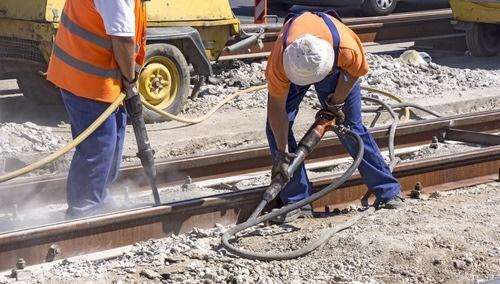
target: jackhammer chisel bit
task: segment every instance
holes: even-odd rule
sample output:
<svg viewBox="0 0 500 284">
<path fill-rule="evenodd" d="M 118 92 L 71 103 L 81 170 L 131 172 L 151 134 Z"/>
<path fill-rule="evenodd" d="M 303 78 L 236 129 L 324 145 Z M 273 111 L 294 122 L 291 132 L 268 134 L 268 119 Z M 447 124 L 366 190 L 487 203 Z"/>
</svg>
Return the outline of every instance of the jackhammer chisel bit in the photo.
<svg viewBox="0 0 500 284">
<path fill-rule="evenodd" d="M 137 156 L 140 160 L 150 184 L 156 206 L 161 205 L 160 195 L 159 194 L 156 181 L 156 170 L 154 160 L 154 151 L 151 147 L 148 136 L 144 119 L 142 114 L 143 110 L 141 99 L 136 86 L 127 91 L 125 101 L 125 107 L 133 128 L 138 148 Z"/>
</svg>

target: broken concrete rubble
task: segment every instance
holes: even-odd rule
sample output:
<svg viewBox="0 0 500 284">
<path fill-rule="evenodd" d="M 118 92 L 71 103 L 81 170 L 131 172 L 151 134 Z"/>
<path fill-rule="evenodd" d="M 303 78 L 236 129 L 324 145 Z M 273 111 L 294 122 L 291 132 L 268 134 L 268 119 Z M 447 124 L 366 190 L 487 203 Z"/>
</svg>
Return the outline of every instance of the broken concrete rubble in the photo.
<svg viewBox="0 0 500 284">
<path fill-rule="evenodd" d="M 21 124 L 13 123 L 0 123 L 0 156 L 14 156 L 20 154 L 31 152 L 52 152 L 64 146 L 66 141 L 58 135 L 54 134 L 52 128 L 48 127 L 40 126 L 30 122 L 26 122 Z"/>
</svg>

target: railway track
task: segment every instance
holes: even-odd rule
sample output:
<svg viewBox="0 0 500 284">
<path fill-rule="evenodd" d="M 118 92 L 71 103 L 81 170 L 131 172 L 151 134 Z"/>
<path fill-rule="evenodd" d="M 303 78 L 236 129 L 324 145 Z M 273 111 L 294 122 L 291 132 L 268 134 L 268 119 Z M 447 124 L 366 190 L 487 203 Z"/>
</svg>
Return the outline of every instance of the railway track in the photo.
<svg viewBox="0 0 500 284">
<path fill-rule="evenodd" d="M 190 231 L 193 227 L 210 228 L 217 223 L 227 225 L 242 221 L 249 215 L 260 200 L 260 195 L 265 188 L 260 187 L 166 204 L 156 207 L 146 206 L 85 219 L 60 222 L 48 225 L 0 233 L 0 270 L 12 268 L 18 258 L 23 258 L 28 264 L 32 264 L 129 245 L 139 241 Z M 487 133 L 500 130 L 500 110 L 498 110 L 408 123 L 400 125 L 396 134 L 397 148 L 430 143 L 433 137 L 484 145 L 473 151 L 442 157 L 404 163 L 397 166 L 394 171 L 405 190 L 411 190 L 418 181 L 423 185 L 425 191 L 446 190 L 488 182 L 498 178 L 500 163 L 500 137 Z M 181 182 L 188 174 L 197 181 L 237 175 L 266 169 L 270 161 L 267 147 L 254 147 L 246 149 L 190 158 L 158 162 L 159 182 L 164 186 Z M 29 198 L 38 199 L 46 198 L 44 202 L 58 202 L 64 199 L 64 176 L 48 178 L 44 177 L 25 179 L 11 182 L 0 187 L 1 208 L 11 208 L 15 202 L 29 206 Z M 313 204 L 316 209 L 329 211 L 334 207 L 339 208 L 359 199 L 366 190 L 360 176 L 356 174 L 338 190 Z M 335 137 L 326 138 L 308 162 L 319 162 L 345 156 L 342 147 Z M 387 127 L 373 129 L 374 136 L 381 147 L 387 147 Z M 139 166 L 123 168 L 120 177 L 138 177 L 143 174 Z M 314 187 L 318 188 L 330 182 L 332 177 L 313 180 Z M 138 193 L 149 191 L 145 181 L 136 188 Z M 183 171 L 184 175 L 169 175 L 174 169 Z"/>
<path fill-rule="evenodd" d="M 268 169 L 271 158 L 267 145 L 259 145 L 240 149 L 200 155 L 184 158 L 179 158 L 156 161 L 158 176 L 158 184 L 162 187 L 183 183 L 188 175 L 194 181 L 198 181 L 244 174 Z M 433 137 L 441 137 L 450 133 L 450 128 L 480 132 L 500 130 L 500 110 L 494 110 L 418 121 L 402 124 L 397 128 L 395 142 L 398 148 L 430 143 Z M 43 203 L 56 203 L 65 201 L 66 175 L 50 175 L 17 179 L 0 185 L 0 212 L 11 209 L 13 204 L 17 204 L 18 209 L 28 208 Z M 325 138 L 310 156 L 309 161 L 314 162 L 345 157 L 346 153 L 337 137 L 330 136 Z M 134 180 L 136 188 L 130 188 L 131 192 L 149 192 L 149 183 L 143 177 L 143 169 L 139 164 L 122 168 L 118 180 L 114 183 L 118 185 L 113 191 L 120 190 L 122 185 L 128 184 L 127 180 Z M 378 145 L 384 150 L 387 146 L 387 141 L 388 128 L 384 126 L 370 129 Z M 468 135 L 469 139 L 475 135 Z"/>
<path fill-rule="evenodd" d="M 436 39 L 464 39 L 464 33 L 453 28 L 451 21 L 453 19 L 451 9 L 441 9 L 437 10 L 423 11 L 403 13 L 398 13 L 385 16 L 354 18 L 346 18 L 343 22 L 356 32 L 363 43 L 386 43 Z M 266 25 L 265 32 L 262 39 L 262 48 L 255 46 L 249 49 L 245 49 L 232 53 L 224 52 L 218 60 L 227 60 L 239 58 L 244 58 L 267 57 L 282 27 L 280 23 Z M 242 29 L 249 33 L 258 33 L 263 25 L 251 24 L 243 24 Z"/>
</svg>

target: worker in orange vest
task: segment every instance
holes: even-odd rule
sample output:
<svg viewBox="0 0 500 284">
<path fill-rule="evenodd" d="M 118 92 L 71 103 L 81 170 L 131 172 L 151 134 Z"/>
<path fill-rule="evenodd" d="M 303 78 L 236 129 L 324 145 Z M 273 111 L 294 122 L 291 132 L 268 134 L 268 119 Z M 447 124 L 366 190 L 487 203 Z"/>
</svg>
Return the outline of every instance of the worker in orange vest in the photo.
<svg viewBox="0 0 500 284">
<path fill-rule="evenodd" d="M 60 88 L 62 98 L 70 120 L 73 139 L 85 130 L 122 92 L 127 93 L 136 83 L 139 71 L 144 63 L 145 55 L 145 35 L 147 23 L 145 7 L 142 0 L 67 0 L 61 18 L 48 68 L 47 79 Z M 112 206 L 113 201 L 109 194 L 109 187 L 117 176 L 121 163 L 127 116 L 124 107 L 119 107 L 99 128 L 76 148 L 70 167 L 67 183 L 67 200 L 68 204 L 67 217 L 79 217 L 97 213 Z"/>
<path fill-rule="evenodd" d="M 273 48 L 267 64 L 266 75 L 269 89 L 267 135 L 273 158 L 272 176 L 281 175 L 289 182 L 280 194 L 280 199 L 284 205 L 297 202 L 309 196 L 312 188 L 303 164 L 292 176 L 288 176 L 288 167 L 298 146 L 293 133 L 292 128 L 301 101 L 311 85 L 314 85 L 324 112 L 335 118 L 337 123 L 342 124 L 360 135 L 364 144 L 364 156 L 358 169 L 369 189 L 376 193 L 376 207 L 395 208 L 402 206 L 401 187 L 385 162 L 375 141 L 362 122 L 361 111 L 361 93 L 359 78 L 368 73 L 369 68 L 361 42 L 355 33 L 345 25 L 334 11 L 326 13 L 305 12 L 301 14 L 292 14 L 287 17 L 283 28 Z M 288 222 L 300 217 L 312 216 L 311 206 L 309 205 L 275 218 L 275 222 Z M 352 156 L 357 156 L 357 146 L 355 140 L 341 138 L 341 142 Z"/>
</svg>

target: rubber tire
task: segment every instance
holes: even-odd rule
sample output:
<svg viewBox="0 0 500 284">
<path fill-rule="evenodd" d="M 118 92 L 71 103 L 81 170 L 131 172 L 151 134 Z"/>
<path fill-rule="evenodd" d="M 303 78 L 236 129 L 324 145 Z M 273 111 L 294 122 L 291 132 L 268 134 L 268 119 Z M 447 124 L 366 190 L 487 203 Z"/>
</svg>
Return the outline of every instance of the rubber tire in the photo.
<svg viewBox="0 0 500 284">
<path fill-rule="evenodd" d="M 500 25 L 488 24 L 478 23 L 474 23 L 472 28 L 466 31 L 466 43 L 469 50 L 473 56 L 484 57 L 488 57 L 493 56 L 500 52 Z M 497 35 L 496 42 L 490 45 L 484 39 L 488 29 L 494 29 L 495 27 L 497 30 Z"/>
<path fill-rule="evenodd" d="M 278 0 L 268 0 L 268 8 L 274 11 L 281 11 L 288 12 L 294 5 L 281 2 Z"/>
<path fill-rule="evenodd" d="M 37 105 L 62 105 L 62 100 L 60 94 L 60 90 L 36 71 L 29 71 L 27 72 L 19 73 L 16 77 L 20 89 L 24 96 L 28 101 Z"/>
<path fill-rule="evenodd" d="M 148 63 L 148 58 L 155 56 L 162 56 L 170 58 L 176 65 L 180 76 L 179 92 L 173 102 L 163 110 L 167 112 L 175 115 L 181 112 L 190 94 L 190 73 L 188 64 L 183 54 L 177 47 L 169 44 L 152 44 L 147 46 L 146 51 L 146 66 Z M 168 119 L 162 117 L 156 113 L 144 107 L 143 115 L 147 123 L 168 121 Z"/>
<path fill-rule="evenodd" d="M 381 16 L 391 14 L 395 9 L 397 5 L 397 0 L 395 0 L 389 8 L 384 10 L 384 9 L 379 8 L 376 3 L 377 0 L 365 0 L 361 7 L 363 15 L 368 16 Z"/>
</svg>

